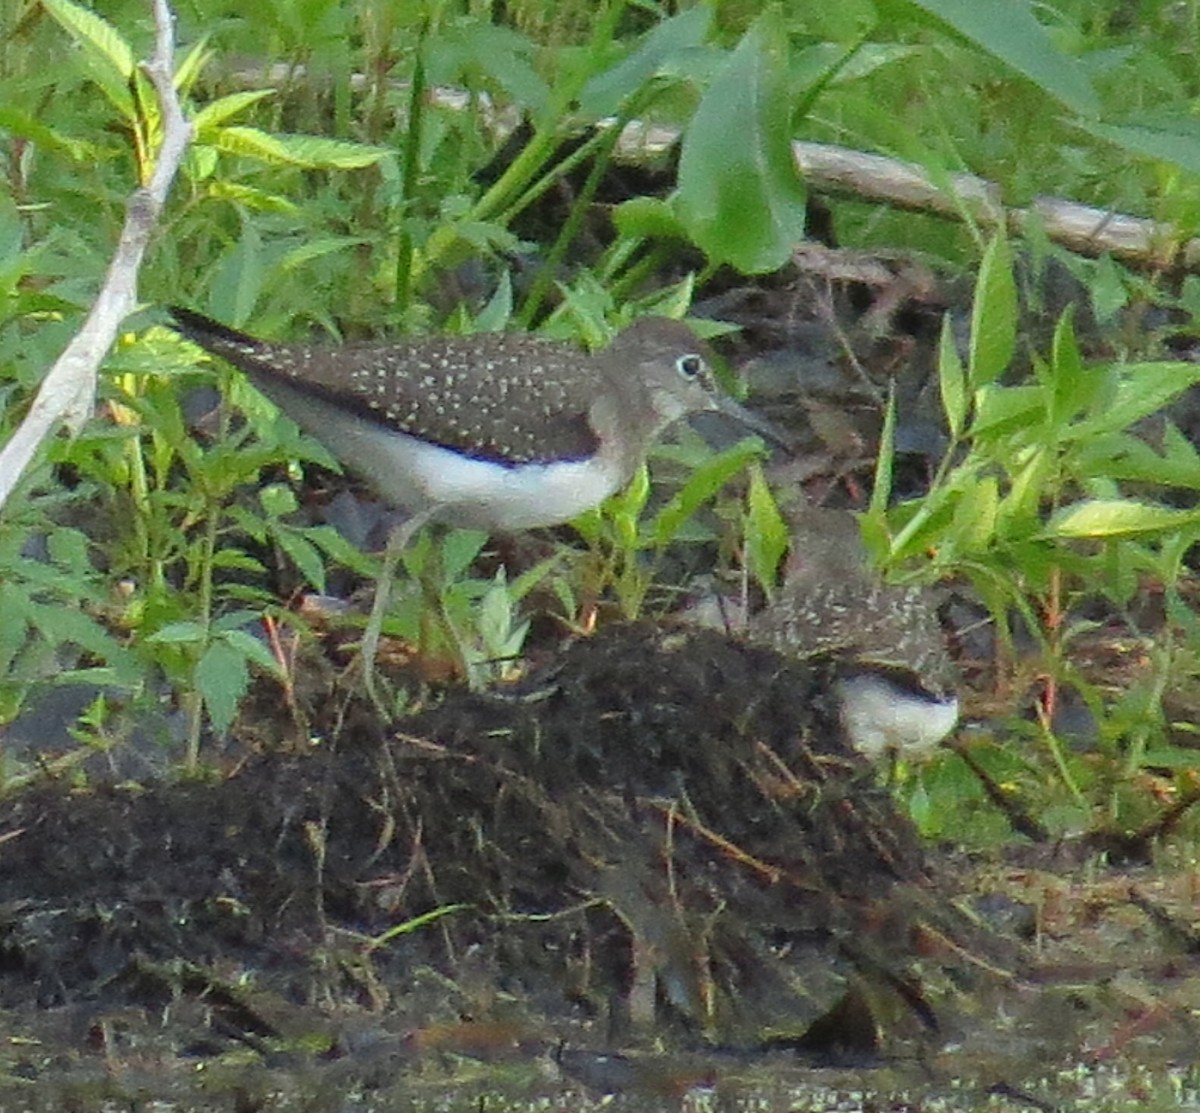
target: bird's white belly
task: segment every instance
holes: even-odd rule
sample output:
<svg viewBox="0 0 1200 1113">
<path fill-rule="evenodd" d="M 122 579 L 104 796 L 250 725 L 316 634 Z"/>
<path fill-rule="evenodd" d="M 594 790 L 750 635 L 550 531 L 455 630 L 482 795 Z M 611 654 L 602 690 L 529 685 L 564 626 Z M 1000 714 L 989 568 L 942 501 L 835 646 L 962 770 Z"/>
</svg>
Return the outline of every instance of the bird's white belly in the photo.
<svg viewBox="0 0 1200 1113">
<path fill-rule="evenodd" d="M 867 757 L 876 758 L 889 751 L 895 751 L 902 756 L 929 751 L 944 739 L 957 725 L 960 703 L 955 695 L 936 699 L 900 689 L 889 679 L 865 672 L 840 679 L 836 686 L 841 708 L 842 723 L 852 746 Z"/>
<path fill-rule="evenodd" d="M 529 464 L 505 468 L 378 427 L 360 427 L 352 452 L 342 443 L 341 455 L 347 464 L 367 479 L 388 502 L 414 513 L 437 505 L 445 508 L 436 515 L 439 521 L 456 526 L 493 530 L 516 530 L 560 524 L 599 504 L 618 489 L 622 478 L 610 462 L 598 457 L 553 464 Z"/>
<path fill-rule="evenodd" d="M 415 514 L 439 505 L 438 521 L 460 527 L 508 531 L 560 524 L 599 504 L 621 486 L 622 476 L 616 463 L 601 456 L 563 463 L 503 467 L 467 457 L 337 409 L 277 380 L 255 380 L 259 387 L 349 469 L 371 484 L 377 494 L 391 505 Z"/>
</svg>

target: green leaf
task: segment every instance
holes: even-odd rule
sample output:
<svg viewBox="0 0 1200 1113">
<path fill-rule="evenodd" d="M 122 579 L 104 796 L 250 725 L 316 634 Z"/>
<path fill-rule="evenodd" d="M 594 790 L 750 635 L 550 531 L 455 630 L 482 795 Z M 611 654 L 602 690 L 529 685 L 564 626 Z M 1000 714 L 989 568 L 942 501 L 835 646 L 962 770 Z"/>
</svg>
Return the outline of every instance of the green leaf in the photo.
<svg viewBox="0 0 1200 1113">
<path fill-rule="evenodd" d="M 122 37 L 111 24 L 93 12 L 68 0 L 42 0 L 41 5 L 70 35 L 105 61 L 111 69 L 113 77 L 119 82 L 127 85 L 133 77 L 135 66 L 133 52 Z"/>
<path fill-rule="evenodd" d="M 447 581 L 459 580 L 464 576 L 483 550 L 488 540 L 489 535 L 486 531 L 471 529 L 454 529 L 447 532 L 441 543 L 442 573 Z"/>
<path fill-rule="evenodd" d="M 30 141 L 48 151 L 60 151 L 73 160 L 98 162 L 101 156 L 99 148 L 92 144 L 60 133 L 34 117 L 10 105 L 0 104 L 0 129 L 13 135 Z"/>
<path fill-rule="evenodd" d="M 649 469 L 643 463 L 623 490 L 607 499 L 601 509 L 601 517 L 610 520 L 617 544 L 621 550 L 628 552 L 636 548 L 639 522 L 650 493 Z"/>
<path fill-rule="evenodd" d="M 1157 534 L 1200 525 L 1200 511 L 1175 509 L 1127 499 L 1084 500 L 1063 509 L 1052 517 L 1046 528 L 1046 536 L 1065 538 L 1097 538 L 1126 537 L 1145 534 Z"/>
<path fill-rule="evenodd" d="M 1002 500 L 998 512 L 998 517 L 1007 523 L 1007 528 L 1021 531 L 1038 518 L 1041 507 L 1048 491 L 1056 490 L 1059 478 L 1058 459 L 1054 451 L 1042 444 L 1030 451 L 1022 454 L 1013 472 L 1009 490 Z"/>
<path fill-rule="evenodd" d="M 318 526 L 308 528 L 306 533 L 332 561 L 361 575 L 368 576 L 375 574 L 377 569 L 373 562 L 356 547 L 350 544 L 343 535 L 331 526 Z"/>
<path fill-rule="evenodd" d="M 285 213 L 291 215 L 300 213 L 300 207 L 284 196 L 268 192 L 246 184 L 227 181 L 213 181 L 208 185 L 206 193 L 210 199 L 229 202 L 259 212 Z"/>
<path fill-rule="evenodd" d="M 128 683 L 134 674 L 132 654 L 117 642 L 107 630 L 77 606 L 50 605 L 37 603 L 30 606 L 28 611 L 32 624 L 39 633 L 53 643 L 72 643 L 113 665 Z"/>
<path fill-rule="evenodd" d="M 431 81 L 437 83 L 448 80 L 477 90 L 480 76 L 503 91 L 535 120 L 546 113 L 551 101 L 551 90 L 533 63 L 538 49 L 531 40 L 513 29 L 484 20 L 475 20 L 446 29 L 429 39 L 427 45 Z"/>
<path fill-rule="evenodd" d="M 257 223 L 247 220 L 242 222 L 242 234 L 234 245 L 224 253 L 212 279 L 211 307 L 216 318 L 240 324 L 250 317 L 261 293 L 264 274 L 263 246 Z"/>
<path fill-rule="evenodd" d="M 84 69 L 113 106 L 130 125 L 136 127 L 141 123 L 130 88 L 138 78 L 132 51 L 126 42 L 109 23 L 95 13 L 68 0 L 43 0 L 42 6 L 83 49 L 82 60 Z"/>
<path fill-rule="evenodd" d="M 956 551 L 961 555 L 975 555 L 985 552 L 995 539 L 996 527 L 1000 502 L 998 481 L 995 476 L 986 475 L 972 478 L 962 486 L 961 495 L 955 506 L 950 535 L 954 541 Z"/>
<path fill-rule="evenodd" d="M 272 517 L 282 517 L 297 511 L 298 501 L 295 492 L 290 486 L 280 483 L 273 483 L 260 488 L 258 495 L 259 502 L 265 512 Z"/>
<path fill-rule="evenodd" d="M 1096 261 L 1088 287 L 1089 296 L 1097 324 L 1119 327 L 1113 318 L 1130 304 L 1130 292 L 1126 285 L 1126 272 L 1110 255 L 1104 254 Z"/>
<path fill-rule="evenodd" d="M 256 664 L 270 675 L 278 677 L 281 673 L 281 665 L 268 647 L 262 640 L 240 629 L 222 631 L 221 637 L 225 642 L 239 653 L 249 662 Z"/>
<path fill-rule="evenodd" d="M 961 438 L 966 422 L 967 405 L 965 372 L 957 348 L 949 314 L 944 317 L 939 341 L 938 358 L 938 378 L 943 407 L 951 435 L 955 441 Z"/>
<path fill-rule="evenodd" d="M 613 222 L 620 236 L 631 239 L 646 238 L 676 240 L 687 240 L 687 231 L 671 203 L 658 198 L 646 197 L 636 197 L 619 204 L 612 213 Z"/>
<path fill-rule="evenodd" d="M 703 47 L 711 18 L 711 8 L 701 4 L 660 22 L 650 30 L 624 59 L 589 80 L 580 95 L 581 112 L 586 118 L 593 119 L 616 114 L 625 100 L 648 82 L 668 69 L 676 75 L 680 73 L 682 59 Z"/>
<path fill-rule="evenodd" d="M 1148 158 L 1170 163 L 1193 173 L 1200 173 L 1200 136 L 1197 132 L 1195 118 L 1182 117 L 1156 126 L 1113 125 L 1089 121 L 1075 121 L 1077 127 L 1100 139 L 1113 143 L 1122 149 Z"/>
<path fill-rule="evenodd" d="M 745 530 L 746 560 L 751 574 L 770 599 L 777 585 L 780 562 L 789 544 L 789 530 L 763 474 L 761 465 L 755 460 L 750 469 L 750 484 L 748 496 L 748 512 Z"/>
<path fill-rule="evenodd" d="M 249 672 L 244 654 L 224 639 L 216 639 L 206 650 L 197 665 L 195 673 L 196 686 L 202 697 L 214 729 L 219 733 L 227 731 L 233 721 L 239 702 L 249 688 Z"/>
<path fill-rule="evenodd" d="M 287 165 L 307 169 L 358 169 L 376 164 L 394 153 L 389 149 L 309 136 L 292 136 L 272 135 L 253 127 L 232 126 L 216 129 L 209 141 L 211 146 L 226 153 L 253 158 L 269 164 Z"/>
<path fill-rule="evenodd" d="M 919 780 L 908 801 L 908 810 L 910 819 L 924 838 L 933 838 L 940 833 L 939 823 L 940 811 L 935 807 L 923 781 Z"/>
<path fill-rule="evenodd" d="M 1100 116 L 1100 102 L 1081 64 L 1056 47 L 1046 28 L 1035 18 L 1033 5 L 1026 0 L 911 0 L 915 4 L 936 17 L 1001 61 L 1026 77 L 1044 91 L 1078 114 L 1093 117 Z"/>
<path fill-rule="evenodd" d="M 511 275 L 508 270 L 504 270 L 497 279 L 496 288 L 486 306 L 477 314 L 473 323 L 475 331 L 482 332 L 502 331 L 510 322 L 513 309 L 513 292 Z"/>
<path fill-rule="evenodd" d="M 975 389 L 994 382 L 1007 368 L 1015 351 L 1018 305 L 1011 253 L 1006 238 L 1000 233 L 989 244 L 984 254 L 976 284 L 972 309 L 970 349 L 968 365 L 970 382 Z"/>
<path fill-rule="evenodd" d="M 28 614 L 30 607 L 30 601 L 27 595 L 13 583 L 0 581 L 0 608 L 6 619 L 0 623 L 0 678 L 5 676 L 12 670 L 12 664 L 25 642 L 29 629 Z"/>
<path fill-rule="evenodd" d="M 86 574 L 90 569 L 88 554 L 90 543 L 86 534 L 79 530 L 60 526 L 52 531 L 47 540 L 48 552 L 52 560 L 66 569 L 81 574 Z"/>
<path fill-rule="evenodd" d="M 174 623 L 167 624 L 146 638 L 147 642 L 157 644 L 202 644 L 207 640 L 208 632 L 204 625 L 190 621 L 182 621 Z"/>
<path fill-rule="evenodd" d="M 1167 406 L 1185 391 L 1200 383 L 1200 365 L 1180 362 L 1132 364 L 1120 369 L 1122 374 L 1115 390 L 1098 411 L 1077 425 L 1071 435 L 1081 441 L 1107 433 L 1124 430 Z"/>
<path fill-rule="evenodd" d="M 196 142 L 208 142 L 217 127 L 233 116 L 261 100 L 274 94 L 274 88 L 239 92 L 230 94 L 208 104 L 193 116 L 194 137 Z"/>
<path fill-rule="evenodd" d="M 272 531 L 272 535 L 306 580 L 319 593 L 324 593 L 326 583 L 324 562 L 319 551 L 300 531 L 283 527 L 278 527 Z"/>
<path fill-rule="evenodd" d="M 174 82 L 177 89 L 183 96 L 189 94 L 203 69 L 214 53 L 208 48 L 209 36 L 203 33 L 187 50 L 186 54 L 176 63 Z"/>
<path fill-rule="evenodd" d="M 806 89 L 829 85 L 841 85 L 862 80 L 881 68 L 911 59 L 919 59 L 922 50 L 919 46 L 896 43 L 862 42 L 864 23 L 854 28 L 852 18 L 840 41 L 827 41 L 796 50 L 790 68 L 793 88 Z M 846 42 L 854 42 L 853 49 L 847 50 Z"/>
<path fill-rule="evenodd" d="M 654 547 L 663 548 L 672 541 L 686 521 L 691 518 L 698 508 L 712 499 L 731 478 L 744 470 L 750 462 L 762 455 L 762 443 L 757 438 L 747 438 L 704 462 L 695 469 L 685 484 L 653 518 L 649 527 L 649 536 Z"/>
<path fill-rule="evenodd" d="M 792 128 L 788 106 L 787 33 L 778 6 L 770 7 L 755 21 L 713 81 L 694 114 L 683 138 L 676 209 L 693 240 L 716 263 L 729 263 L 746 274 L 774 271 L 786 262 L 805 230 L 805 192 L 792 153 Z"/>
<path fill-rule="evenodd" d="M 1056 429 L 1091 407 L 1098 392 L 1106 386 L 1108 378 L 1102 369 L 1085 367 L 1073 326 L 1073 313 L 1070 308 L 1060 316 L 1056 324 L 1049 366 L 1051 400 L 1047 418 L 1052 428 Z"/>
<path fill-rule="evenodd" d="M 975 413 L 970 430 L 970 436 L 977 437 L 999 438 L 1017 428 L 1024 429 L 1036 425 L 1044 414 L 1045 389 L 1040 386 L 1027 386 L 1005 387 L 993 384 L 981 389 L 975 396 Z"/>
<path fill-rule="evenodd" d="M 213 553 L 213 568 L 235 570 L 256 575 L 264 573 L 265 567 L 262 562 L 240 550 L 225 548 Z"/>
<path fill-rule="evenodd" d="M 895 436 L 897 417 L 895 393 L 894 388 L 889 391 L 884 416 L 884 423 L 881 431 L 873 485 L 868 513 L 880 522 L 884 519 L 891 499 L 894 475 L 895 455 Z"/>
</svg>

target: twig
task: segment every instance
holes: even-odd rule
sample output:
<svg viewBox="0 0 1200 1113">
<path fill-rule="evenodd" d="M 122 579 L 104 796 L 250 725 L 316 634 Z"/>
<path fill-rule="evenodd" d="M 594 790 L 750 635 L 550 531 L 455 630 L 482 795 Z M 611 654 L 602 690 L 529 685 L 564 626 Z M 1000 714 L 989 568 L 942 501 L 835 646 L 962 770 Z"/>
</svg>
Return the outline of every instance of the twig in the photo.
<svg viewBox="0 0 1200 1113">
<path fill-rule="evenodd" d="M 823 192 L 885 202 L 899 208 L 956 218 L 966 215 L 986 226 L 995 226 L 1003 220 L 1011 230 L 1020 231 L 1036 220 L 1051 240 L 1078 253 L 1094 257 L 1106 253 L 1139 265 L 1200 268 L 1200 239 L 1181 240 L 1178 229 L 1170 224 L 1125 215 L 1050 197 L 1037 198 L 1029 208 L 1008 208 L 1002 203 L 1000 186 L 970 174 L 950 174 L 940 181 L 915 164 L 829 145 L 794 141 L 793 152 L 800 169 L 811 186 Z"/>
<path fill-rule="evenodd" d="M 174 17 L 166 0 L 151 0 L 156 32 L 154 56 L 143 67 L 155 89 L 162 117 L 162 140 L 149 184 L 139 188 L 129 197 L 125 222 L 103 283 L 84 324 L 46 376 L 26 418 L 0 452 L 0 509 L 5 505 L 44 440 L 62 424 L 75 435 L 92 412 L 98 368 L 116 338 L 121 322 L 136 308 L 137 276 L 148 242 L 190 138 L 192 129 L 184 117 L 173 83 Z"/>
<path fill-rule="evenodd" d="M 793 141 L 793 156 L 808 185 L 816 192 L 887 204 L 898 208 L 960 220 L 969 218 L 988 228 L 1003 224 L 1016 233 L 1037 221 L 1049 239 L 1081 255 L 1096 256 L 1108 253 L 1131 264 L 1149 268 L 1175 267 L 1193 271 L 1200 270 L 1200 238 L 1183 239 L 1175 225 L 1100 209 L 1053 197 L 1036 198 L 1028 208 L 1006 207 L 1000 185 L 967 173 L 932 174 L 919 166 L 893 158 L 828 144 Z M 459 88 L 432 87 L 428 93 L 434 103 L 453 110 L 481 109 L 488 126 L 503 139 L 515 129 L 520 119 L 514 110 L 498 107 L 486 95 L 474 96 Z M 635 120 L 623 129 L 616 151 L 619 157 L 661 154 L 679 139 L 680 129 Z M 270 68 L 264 77 L 261 67 L 236 72 L 229 76 L 246 87 L 314 80 L 303 66 L 282 65 Z M 351 75 L 351 87 L 366 86 L 369 80 L 363 75 Z M 615 126 L 615 118 L 600 121 L 601 128 Z"/>
</svg>

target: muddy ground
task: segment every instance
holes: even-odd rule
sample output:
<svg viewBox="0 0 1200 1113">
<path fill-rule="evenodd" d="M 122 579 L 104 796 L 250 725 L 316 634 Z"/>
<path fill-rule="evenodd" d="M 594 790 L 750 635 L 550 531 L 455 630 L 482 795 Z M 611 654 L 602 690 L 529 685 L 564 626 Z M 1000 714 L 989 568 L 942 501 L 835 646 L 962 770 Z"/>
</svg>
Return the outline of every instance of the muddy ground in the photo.
<svg viewBox="0 0 1200 1113">
<path fill-rule="evenodd" d="M 572 645 L 552 667 L 501 693 L 456 693 L 391 727 L 335 690 L 315 704 L 309 748 L 260 753 L 207 780 L 75 787 L 50 777 L 0 806 L 0 1004 L 5 1016 L 0 1108 L 262 1110 L 577 1108 L 616 1094 L 627 1107 L 826 1108 L 873 1091 L 878 1108 L 924 1108 L 947 1097 L 962 1107 L 1051 1108 L 1104 1085 L 1186 1087 L 1195 1052 L 1200 988 L 1194 871 L 1164 850 L 1154 873 L 1070 861 L 1066 848 L 1029 848 L 984 864 L 927 849 L 894 806 L 882 772 L 847 749 L 828 697 L 837 659 L 790 661 L 716 633 L 617 625 Z"/>
</svg>

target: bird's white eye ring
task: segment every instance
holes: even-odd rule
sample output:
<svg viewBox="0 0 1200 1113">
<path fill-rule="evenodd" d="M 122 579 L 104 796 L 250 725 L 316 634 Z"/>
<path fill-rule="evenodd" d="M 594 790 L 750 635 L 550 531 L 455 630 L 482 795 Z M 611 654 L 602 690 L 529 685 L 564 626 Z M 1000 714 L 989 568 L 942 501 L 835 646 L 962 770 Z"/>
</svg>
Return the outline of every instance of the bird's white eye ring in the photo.
<svg viewBox="0 0 1200 1113">
<path fill-rule="evenodd" d="M 680 356 L 676 361 L 676 367 L 681 376 L 690 381 L 694 380 L 700 376 L 705 368 L 705 362 L 701 356 L 693 353 Z"/>
</svg>

